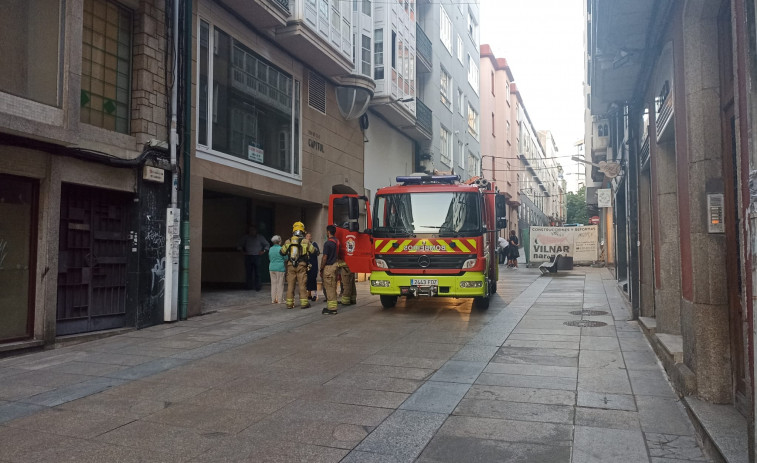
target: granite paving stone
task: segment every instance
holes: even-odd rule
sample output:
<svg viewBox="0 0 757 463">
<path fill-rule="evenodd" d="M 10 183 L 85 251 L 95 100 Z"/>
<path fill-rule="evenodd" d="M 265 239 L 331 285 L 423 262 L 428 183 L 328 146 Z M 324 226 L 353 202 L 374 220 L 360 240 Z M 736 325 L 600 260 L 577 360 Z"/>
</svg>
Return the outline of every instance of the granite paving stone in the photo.
<svg viewBox="0 0 757 463">
<path fill-rule="evenodd" d="M 511 442 L 470 437 L 445 436 L 433 438 L 416 462 L 421 463 L 432 463 L 486 462 L 553 463 L 570 463 L 570 456 L 571 452 L 569 447 L 535 443 Z"/>
<path fill-rule="evenodd" d="M 509 374 L 535 376 L 562 377 L 576 379 L 578 368 L 569 366 L 558 366 L 531 364 L 511 364 L 498 362 L 496 363 L 490 363 L 484 370 L 485 373 L 496 374 Z"/>
<path fill-rule="evenodd" d="M 647 396 L 651 395 L 674 398 L 677 397 L 670 383 L 660 370 L 629 370 L 629 375 L 634 394 Z"/>
<path fill-rule="evenodd" d="M 620 346 L 617 337 L 611 336 L 582 336 L 581 339 L 580 346 L 581 350 L 589 350 L 612 351 L 620 351 Z"/>
<path fill-rule="evenodd" d="M 623 356 L 620 352 L 610 351 L 601 351 L 585 350 L 580 353 L 579 368 L 606 369 L 604 368 L 619 369 L 625 369 L 625 364 L 623 360 Z"/>
<path fill-rule="evenodd" d="M 639 430 L 627 430 L 581 426 L 575 426 L 575 442 L 573 450 L 573 463 L 604 463 L 609 462 L 640 463 L 649 461 L 643 436 Z"/>
<path fill-rule="evenodd" d="M 619 410 L 637 411 L 634 396 L 629 394 L 614 394 L 602 392 L 597 392 L 578 389 L 577 406 L 582 407 Z"/>
<path fill-rule="evenodd" d="M 488 418 L 508 419 L 569 424 L 573 424 L 574 414 L 574 406 L 552 405 L 534 403 L 512 402 L 500 400 L 463 399 L 453 412 L 454 415 L 483 417 Z"/>
<path fill-rule="evenodd" d="M 184 457 L 194 457 L 214 446 L 218 436 L 206 436 L 200 431 L 194 429 L 144 421 L 134 421 L 125 425 L 109 431 L 96 437 L 95 441 L 145 450 L 175 454 Z"/>
<path fill-rule="evenodd" d="M 5 424 L 12 427 L 78 438 L 89 438 L 97 436 L 133 421 L 133 418 L 90 412 L 84 412 L 55 408 L 48 408 L 43 411 Z"/>
<path fill-rule="evenodd" d="M 438 371 L 431 376 L 430 381 L 439 381 L 454 382 L 470 384 L 474 382 L 486 367 L 487 362 L 460 361 L 450 360 L 443 365 Z"/>
<path fill-rule="evenodd" d="M 661 372 L 661 366 L 655 355 L 651 352 L 628 351 L 623 353 L 624 361 L 628 370 L 652 370 L 657 372 Z"/>
<path fill-rule="evenodd" d="M 241 410 L 232 410 L 225 408 L 220 408 L 181 402 L 168 404 L 168 406 L 152 414 L 145 416 L 142 420 L 144 421 L 188 428 L 195 428 L 202 431 L 211 431 L 229 434 L 235 434 L 268 416 L 268 415 L 257 411 Z"/>
<path fill-rule="evenodd" d="M 469 390 L 464 399 L 491 400 L 499 400 L 513 402 L 561 405 L 575 405 L 576 399 L 576 395 L 574 391 L 568 391 L 549 389 L 493 386 L 474 384 Z"/>
<path fill-rule="evenodd" d="M 578 390 L 583 391 L 600 392 L 614 394 L 631 394 L 632 390 L 626 369 L 598 368 L 579 368 L 578 373 Z"/>
<path fill-rule="evenodd" d="M 654 458 L 661 458 L 703 462 L 710 461 L 704 455 L 695 437 L 693 436 L 684 436 L 654 433 L 646 433 L 645 436 L 650 456 Z"/>
<path fill-rule="evenodd" d="M 640 430 L 641 426 L 638 412 L 630 411 L 609 409 L 587 408 L 579 406 L 575 412 L 575 425 L 592 427 L 618 429 L 633 430 Z"/>
<path fill-rule="evenodd" d="M 441 413 L 450 414 L 454 409 L 469 389 L 469 385 L 464 383 L 428 381 L 412 394 L 406 400 L 399 408 L 405 410 L 410 410 L 437 413 Z"/>
<path fill-rule="evenodd" d="M 636 399 L 643 431 L 645 432 L 680 435 L 694 435 L 693 426 L 687 416 L 683 406 L 678 399 L 665 397 L 653 396 L 641 396 L 637 395 Z"/>
<path fill-rule="evenodd" d="M 422 451 L 447 418 L 448 414 L 433 413 L 405 410 L 397 410 L 390 416 L 355 448 L 356 451 L 387 455 L 405 461 L 416 458 Z M 411 428 L 414 432 L 406 432 Z"/>
<path fill-rule="evenodd" d="M 501 440 L 512 442 L 522 442 L 541 443 L 548 442 L 552 445 L 570 447 L 572 441 L 573 425 L 563 424 L 498 419 L 478 417 L 460 416 L 450 416 L 438 432 L 437 436 L 473 437 L 483 439 Z"/>
<path fill-rule="evenodd" d="M 532 376 L 482 373 L 477 380 L 475 384 L 482 385 L 519 387 L 526 388 L 553 389 L 575 391 L 577 386 L 577 382 L 575 378 Z"/>
</svg>

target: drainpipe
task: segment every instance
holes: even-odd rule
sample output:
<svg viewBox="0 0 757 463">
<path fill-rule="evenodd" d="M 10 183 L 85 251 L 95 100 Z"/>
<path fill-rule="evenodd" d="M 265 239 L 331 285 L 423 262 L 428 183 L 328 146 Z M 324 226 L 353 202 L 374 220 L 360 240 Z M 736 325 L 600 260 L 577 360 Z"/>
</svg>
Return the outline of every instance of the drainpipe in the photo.
<svg viewBox="0 0 757 463">
<path fill-rule="evenodd" d="M 192 0 L 183 0 L 184 8 L 184 27 L 183 31 L 184 45 L 184 55 L 183 59 L 184 67 L 183 73 L 185 94 L 184 102 L 183 153 L 182 152 L 184 162 L 183 167 L 181 220 L 181 235 L 179 289 L 179 320 L 186 320 L 188 312 L 189 268 L 190 242 L 190 230 L 189 215 L 190 197 L 191 129 L 192 65 Z M 176 0 L 178 4 L 181 0 Z"/>
<path fill-rule="evenodd" d="M 166 212 L 165 276 L 165 287 L 163 304 L 164 310 L 163 320 L 168 322 L 177 321 L 177 308 L 179 263 L 178 248 L 173 244 L 179 239 L 178 226 L 179 211 L 177 207 L 178 170 L 177 165 L 177 159 L 178 135 L 177 131 L 178 79 L 178 57 L 176 53 L 179 43 L 179 15 L 178 0 L 174 0 L 172 24 L 173 36 L 172 40 L 174 52 L 174 67 L 172 75 L 170 136 L 169 140 L 170 150 L 170 162 L 172 174 L 171 181 L 171 198 L 169 207 Z"/>
</svg>

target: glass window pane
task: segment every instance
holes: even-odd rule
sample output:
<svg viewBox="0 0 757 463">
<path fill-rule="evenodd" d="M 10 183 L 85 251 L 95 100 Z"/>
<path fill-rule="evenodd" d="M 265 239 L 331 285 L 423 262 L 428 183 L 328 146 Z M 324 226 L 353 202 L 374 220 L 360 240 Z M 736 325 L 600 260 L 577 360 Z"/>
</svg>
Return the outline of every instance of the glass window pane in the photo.
<svg viewBox="0 0 757 463">
<path fill-rule="evenodd" d="M 6 0 L 1 3 L 3 11 L 0 15 L 0 29 L 2 36 L 0 43 L 0 90 L 18 96 L 53 106 L 59 106 L 60 67 L 61 63 L 59 51 L 61 14 L 60 0 Z M 89 12 L 84 16 L 93 17 Z M 84 30 L 85 35 L 90 31 Z"/>
<path fill-rule="evenodd" d="M 245 160 L 289 173 L 297 173 L 298 167 L 293 161 L 299 157 L 299 99 L 293 104 L 292 77 L 279 70 L 226 33 L 216 28 L 217 53 L 202 55 L 210 57 L 213 70 L 213 100 L 212 145 L 213 149 Z M 249 66 L 252 61 L 256 66 Z M 299 86 L 294 90 L 299 91 Z"/>
</svg>

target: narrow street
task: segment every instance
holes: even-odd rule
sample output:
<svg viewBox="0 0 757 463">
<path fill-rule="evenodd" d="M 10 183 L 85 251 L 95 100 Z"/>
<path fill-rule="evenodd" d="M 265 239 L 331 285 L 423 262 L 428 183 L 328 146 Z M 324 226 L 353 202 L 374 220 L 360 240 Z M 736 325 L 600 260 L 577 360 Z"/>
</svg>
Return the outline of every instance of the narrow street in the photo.
<svg viewBox="0 0 757 463">
<path fill-rule="evenodd" d="M 429 462 L 709 462 L 698 446 L 693 427 L 637 323 L 627 321 L 630 313 L 609 270 L 583 267 L 541 278 L 537 269 L 510 270 L 501 266 L 499 290 L 488 311 L 472 310 L 469 301 L 437 298 L 400 301 L 395 309 L 383 310 L 364 282 L 358 285 L 358 305 L 340 309 L 338 316 L 321 316 L 322 298 L 310 310 L 285 310 L 283 304 L 270 304 L 269 291 L 207 293 L 203 299 L 205 315 L 107 338 L 0 360 L 0 462 L 82 461 Z M 566 326 L 573 321 L 595 326 Z"/>
</svg>

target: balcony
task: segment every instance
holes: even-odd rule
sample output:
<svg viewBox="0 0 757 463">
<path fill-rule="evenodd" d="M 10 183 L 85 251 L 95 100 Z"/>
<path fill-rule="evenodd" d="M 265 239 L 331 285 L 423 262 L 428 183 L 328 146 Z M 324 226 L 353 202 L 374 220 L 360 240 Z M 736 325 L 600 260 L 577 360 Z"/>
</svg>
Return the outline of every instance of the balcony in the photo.
<svg viewBox="0 0 757 463">
<path fill-rule="evenodd" d="M 416 61 L 417 65 L 416 67 L 418 72 L 432 72 L 433 68 L 433 52 L 432 43 L 423 30 L 420 25 L 416 23 Z"/>
<path fill-rule="evenodd" d="M 595 29 L 595 39 L 588 52 L 591 56 L 592 64 L 589 71 L 591 75 L 591 114 L 605 114 L 613 102 L 632 101 L 639 79 L 645 79 L 645 61 L 644 51 L 647 46 L 647 40 L 666 17 L 663 11 L 669 2 L 663 2 L 652 0 L 639 0 L 631 2 L 619 2 L 608 0 L 600 0 L 596 2 L 596 12 L 592 16 L 592 25 Z"/>
<path fill-rule="evenodd" d="M 223 4 L 254 26 L 264 30 L 285 26 L 290 15 L 289 0 L 223 0 Z"/>
<path fill-rule="evenodd" d="M 406 135 L 414 140 L 421 142 L 430 141 L 433 133 L 432 128 L 432 112 L 423 102 L 416 98 L 409 98 L 402 100 L 387 96 L 380 96 L 373 99 L 369 107 L 372 111 L 381 115 L 385 121 L 401 131 Z"/>
<path fill-rule="evenodd" d="M 325 16 L 320 12 L 310 2 L 300 1 L 293 2 L 293 10 L 285 26 L 276 29 L 276 41 L 288 52 L 306 64 L 320 74 L 331 78 L 350 75 L 354 72 L 354 65 L 352 59 L 353 48 L 351 30 L 351 14 L 343 16 L 341 12 L 333 8 L 329 8 L 329 15 Z"/>
<path fill-rule="evenodd" d="M 432 110 L 425 105 L 421 100 L 417 99 L 416 102 L 416 126 L 428 134 L 428 138 L 431 139 L 433 133 L 432 126 Z"/>
</svg>

